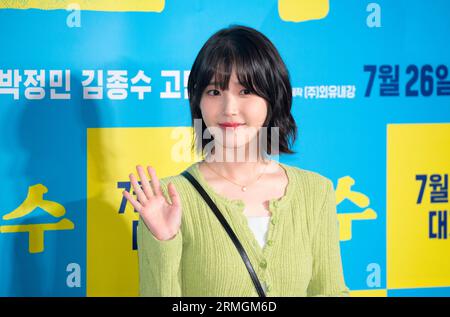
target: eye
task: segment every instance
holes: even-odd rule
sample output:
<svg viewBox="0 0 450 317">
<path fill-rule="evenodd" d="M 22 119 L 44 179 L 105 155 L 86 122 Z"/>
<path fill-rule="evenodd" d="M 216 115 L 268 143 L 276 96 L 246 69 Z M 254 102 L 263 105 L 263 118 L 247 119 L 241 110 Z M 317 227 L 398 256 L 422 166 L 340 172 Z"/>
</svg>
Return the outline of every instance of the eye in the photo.
<svg viewBox="0 0 450 317">
<path fill-rule="evenodd" d="M 241 91 L 248 92 L 243 94 L 251 94 L 251 91 L 248 89 L 244 89 Z"/>
<path fill-rule="evenodd" d="M 210 92 L 218 92 L 218 93 L 220 92 L 216 89 L 211 89 L 213 90 L 209 90 L 205 93 L 208 95 L 214 96 L 218 94 L 210 94 Z"/>
</svg>

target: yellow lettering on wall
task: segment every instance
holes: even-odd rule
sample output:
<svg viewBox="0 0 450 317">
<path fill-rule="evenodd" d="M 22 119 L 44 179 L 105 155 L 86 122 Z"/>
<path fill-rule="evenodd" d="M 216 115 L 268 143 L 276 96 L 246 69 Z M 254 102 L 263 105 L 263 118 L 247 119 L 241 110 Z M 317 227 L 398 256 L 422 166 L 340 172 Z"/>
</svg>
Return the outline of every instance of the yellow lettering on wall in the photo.
<svg viewBox="0 0 450 317">
<path fill-rule="evenodd" d="M 0 8 L 23 9 L 36 9 L 49 10 L 66 9 L 70 4 L 75 3 L 80 6 L 81 10 L 102 11 L 132 11 L 153 12 L 157 12 L 159 13 L 163 11 L 165 6 L 165 0 L 144 0 L 146 1 L 138 0 L 117 1 L 109 0 L 78 0 L 75 2 L 72 0 L 49 0 L 45 1 L 35 0 L 23 0 L 19 1 L 9 0 L 3 0 L 0 4 Z"/>
<path fill-rule="evenodd" d="M 280 18 L 285 21 L 292 22 L 301 22 L 311 20 L 323 19 L 328 15 L 329 9 L 329 4 L 328 0 L 278 0 L 278 9 Z"/>
</svg>

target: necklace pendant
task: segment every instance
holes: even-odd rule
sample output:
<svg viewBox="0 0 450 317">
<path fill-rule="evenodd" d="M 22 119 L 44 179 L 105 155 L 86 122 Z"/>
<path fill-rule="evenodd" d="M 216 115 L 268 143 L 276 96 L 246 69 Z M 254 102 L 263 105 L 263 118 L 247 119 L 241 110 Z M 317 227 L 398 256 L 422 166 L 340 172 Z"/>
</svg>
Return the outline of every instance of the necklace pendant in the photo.
<svg viewBox="0 0 450 317">
<path fill-rule="evenodd" d="M 247 190 L 246 186 L 244 186 L 240 189 L 244 192 Z"/>
</svg>

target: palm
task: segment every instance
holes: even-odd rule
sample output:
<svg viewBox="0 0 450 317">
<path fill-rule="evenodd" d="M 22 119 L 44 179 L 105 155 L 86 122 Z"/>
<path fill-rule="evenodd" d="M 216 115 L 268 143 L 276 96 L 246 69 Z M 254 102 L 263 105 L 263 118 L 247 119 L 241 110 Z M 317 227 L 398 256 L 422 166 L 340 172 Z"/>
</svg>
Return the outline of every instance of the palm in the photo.
<svg viewBox="0 0 450 317">
<path fill-rule="evenodd" d="M 182 211 L 180 199 L 175 187 L 172 183 L 168 183 L 168 192 L 171 202 L 167 200 L 160 187 L 154 168 L 148 167 L 148 171 L 151 177 L 151 185 L 150 187 L 148 179 L 141 166 L 137 166 L 137 170 L 141 180 L 142 190 L 134 175 L 130 173 L 130 180 L 138 199 L 138 202 L 125 190 L 123 194 L 139 213 L 150 231 L 158 240 L 168 240 L 173 238 L 178 232 L 181 225 L 181 217 Z"/>
<path fill-rule="evenodd" d="M 170 237 L 173 233 L 178 231 L 181 223 L 181 210 L 180 206 L 172 205 L 167 202 L 166 198 L 162 195 L 152 197 L 147 203 L 142 210 L 141 214 L 144 221 L 148 227 L 156 237 Z"/>
</svg>

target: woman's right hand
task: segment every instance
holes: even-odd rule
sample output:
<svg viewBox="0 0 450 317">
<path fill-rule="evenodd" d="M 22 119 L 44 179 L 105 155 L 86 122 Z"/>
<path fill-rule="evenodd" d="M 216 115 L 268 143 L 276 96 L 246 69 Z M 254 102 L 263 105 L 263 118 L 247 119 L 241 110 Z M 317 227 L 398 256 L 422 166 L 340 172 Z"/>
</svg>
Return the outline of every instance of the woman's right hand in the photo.
<svg viewBox="0 0 450 317">
<path fill-rule="evenodd" d="M 151 186 L 144 170 L 139 164 L 136 168 L 141 180 L 142 190 L 138 183 L 136 177 L 131 173 L 129 177 L 135 193 L 136 193 L 138 200 L 135 200 L 131 194 L 125 190 L 122 192 L 125 197 L 139 213 L 148 228 L 157 240 L 169 240 L 175 237 L 178 232 L 181 225 L 181 217 L 182 211 L 180 198 L 173 183 L 168 183 L 168 192 L 172 203 L 170 204 L 166 199 L 161 189 L 155 170 L 150 166 L 146 167 L 151 178 Z"/>
</svg>

